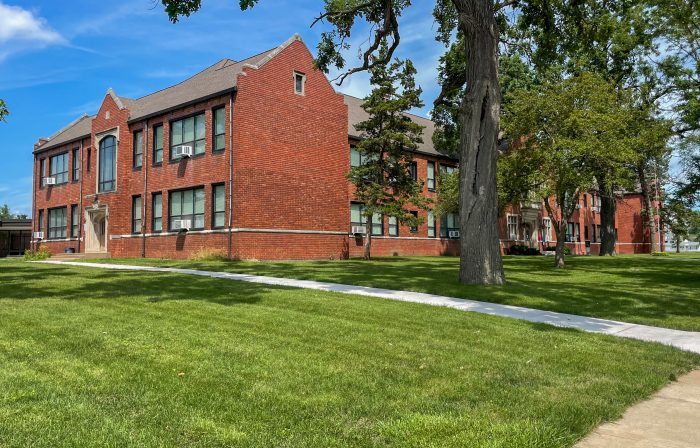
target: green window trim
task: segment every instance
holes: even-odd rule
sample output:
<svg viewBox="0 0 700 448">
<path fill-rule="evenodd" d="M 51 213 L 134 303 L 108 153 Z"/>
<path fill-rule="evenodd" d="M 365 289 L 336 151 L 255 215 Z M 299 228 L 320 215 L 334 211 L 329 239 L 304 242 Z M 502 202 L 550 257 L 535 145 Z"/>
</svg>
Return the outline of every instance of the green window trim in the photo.
<svg viewBox="0 0 700 448">
<path fill-rule="evenodd" d="M 225 146 L 226 112 L 225 106 L 221 106 L 213 109 L 213 151 L 221 151 L 225 150 Z"/>
<path fill-rule="evenodd" d="M 162 193 L 153 193 L 152 196 L 152 232 L 157 233 L 162 231 Z"/>
</svg>

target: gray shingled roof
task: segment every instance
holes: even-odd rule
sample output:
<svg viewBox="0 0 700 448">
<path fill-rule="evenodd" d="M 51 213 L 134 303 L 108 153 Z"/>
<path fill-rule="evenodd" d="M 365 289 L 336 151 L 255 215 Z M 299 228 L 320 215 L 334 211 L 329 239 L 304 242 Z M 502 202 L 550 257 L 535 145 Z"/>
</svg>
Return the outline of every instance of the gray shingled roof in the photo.
<svg viewBox="0 0 700 448">
<path fill-rule="evenodd" d="M 361 138 L 360 133 L 355 129 L 355 125 L 363 121 L 367 120 L 369 116 L 362 107 L 363 100 L 349 95 L 344 95 L 344 99 L 345 103 L 348 107 L 348 135 L 355 138 Z M 412 114 L 407 114 L 413 121 L 425 127 L 423 130 L 423 143 L 418 146 L 417 152 L 437 156 L 450 157 L 437 151 L 434 146 L 432 139 L 435 129 L 435 124 L 429 119 Z"/>
<path fill-rule="evenodd" d="M 134 121 L 178 107 L 188 103 L 231 90 L 235 88 L 238 76 L 245 66 L 261 66 L 283 48 L 299 38 L 295 35 L 280 46 L 238 62 L 228 59 L 222 60 L 178 84 L 137 99 L 131 99 L 115 95 L 130 112 L 129 120 Z M 42 151 L 90 135 L 92 117 L 83 116 L 70 124 L 49 138 L 49 141 L 38 147 L 36 151 Z"/>
<path fill-rule="evenodd" d="M 108 91 L 129 110 L 129 121 L 141 120 L 196 101 L 235 89 L 238 76 L 245 66 L 260 67 L 291 43 L 301 38 L 295 35 L 279 46 L 238 62 L 228 59 L 223 59 L 180 83 L 137 99 L 118 96 L 110 89 Z M 38 147 L 35 151 L 41 151 L 67 143 L 90 135 L 93 116 L 84 115 L 50 137 L 49 141 Z M 353 137 L 360 138 L 359 134 L 353 126 L 360 122 L 366 120 L 368 116 L 361 106 L 363 100 L 344 94 L 344 100 L 348 107 L 348 134 Z M 439 156 L 445 156 L 435 150 L 432 140 L 435 127 L 433 122 L 425 118 L 409 114 L 414 121 L 424 126 L 423 143 L 419 145 L 418 152 Z"/>
<path fill-rule="evenodd" d="M 47 142 L 37 148 L 34 152 L 47 149 L 67 143 L 90 135 L 91 133 L 91 126 L 94 116 L 83 115 L 50 137 Z"/>
</svg>

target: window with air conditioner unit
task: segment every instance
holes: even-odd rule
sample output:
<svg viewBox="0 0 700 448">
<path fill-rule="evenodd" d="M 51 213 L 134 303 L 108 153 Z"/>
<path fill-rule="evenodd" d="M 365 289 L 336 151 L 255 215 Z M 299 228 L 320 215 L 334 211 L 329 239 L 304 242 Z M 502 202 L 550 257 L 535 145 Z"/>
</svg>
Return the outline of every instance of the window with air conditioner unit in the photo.
<svg viewBox="0 0 700 448">
<path fill-rule="evenodd" d="M 173 159 L 186 158 L 190 158 L 193 154 L 193 150 L 192 146 L 186 145 L 178 145 L 173 148 Z"/>
<path fill-rule="evenodd" d="M 366 234 L 366 230 L 367 218 L 364 214 L 364 205 L 360 203 L 351 203 L 351 233 L 356 234 Z M 372 217 L 372 224 L 371 229 L 372 235 L 383 235 L 383 218 L 381 214 L 375 213 Z"/>
<path fill-rule="evenodd" d="M 448 213 L 450 214 L 445 214 L 441 217 L 440 228 L 440 237 L 445 238 L 451 238 L 450 232 L 459 232 L 460 226 L 459 215 L 454 213 Z"/>
<path fill-rule="evenodd" d="M 169 193 L 169 228 L 173 231 L 200 229 L 204 229 L 204 211 L 205 193 L 203 187 L 193 189 L 174 191 Z"/>
<path fill-rule="evenodd" d="M 40 231 L 39 232 L 35 232 L 34 231 L 33 236 L 35 240 L 39 240 L 44 239 L 44 232 Z"/>
</svg>

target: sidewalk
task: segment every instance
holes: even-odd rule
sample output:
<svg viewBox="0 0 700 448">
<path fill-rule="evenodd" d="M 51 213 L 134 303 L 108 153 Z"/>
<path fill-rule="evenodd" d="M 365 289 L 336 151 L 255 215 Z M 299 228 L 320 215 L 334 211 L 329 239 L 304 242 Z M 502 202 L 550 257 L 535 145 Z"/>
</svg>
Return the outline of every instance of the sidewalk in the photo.
<svg viewBox="0 0 700 448">
<path fill-rule="evenodd" d="M 588 332 L 605 334 L 665 344 L 688 351 L 700 354 L 700 332 L 683 331 L 581 316 L 471 300 L 414 292 L 312 281 L 252 275 L 200 270 L 100 263 L 47 260 L 38 263 L 81 266 L 107 269 L 173 273 L 192 275 L 280 286 L 292 287 L 359 295 L 445 307 L 466 311 L 512 318 L 538 323 L 543 323 L 561 327 L 573 328 Z"/>
<path fill-rule="evenodd" d="M 616 422 L 603 424 L 597 428 L 578 444 L 576 448 L 693 448 L 700 446 L 700 370 L 695 370 L 659 391 L 648 400 L 631 407 L 625 413 L 622 419 Z"/>
</svg>

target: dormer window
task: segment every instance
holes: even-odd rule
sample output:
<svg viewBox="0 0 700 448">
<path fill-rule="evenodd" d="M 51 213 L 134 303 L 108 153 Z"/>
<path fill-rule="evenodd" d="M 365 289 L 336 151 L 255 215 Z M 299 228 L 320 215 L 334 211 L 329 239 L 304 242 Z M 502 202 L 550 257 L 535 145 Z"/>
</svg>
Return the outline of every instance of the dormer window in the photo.
<svg viewBox="0 0 700 448">
<path fill-rule="evenodd" d="M 299 72 L 294 72 L 295 93 L 298 95 L 304 95 L 305 93 L 305 78 L 306 78 L 304 74 Z"/>
</svg>

